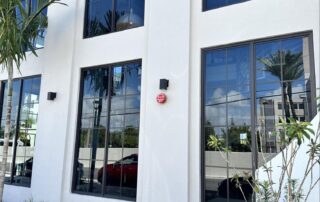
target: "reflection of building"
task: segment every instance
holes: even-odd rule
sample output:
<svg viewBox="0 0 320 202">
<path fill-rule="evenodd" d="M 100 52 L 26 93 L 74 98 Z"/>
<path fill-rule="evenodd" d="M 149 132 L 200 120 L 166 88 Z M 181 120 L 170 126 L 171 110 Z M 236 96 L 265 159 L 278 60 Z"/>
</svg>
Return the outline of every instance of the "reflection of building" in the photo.
<svg viewBox="0 0 320 202">
<path fill-rule="evenodd" d="M 228 197 L 240 202 L 239 195 L 232 193 L 230 178 L 235 174 L 252 174 L 253 163 L 253 153 L 250 146 L 257 136 L 255 132 L 260 131 L 262 144 L 256 143 L 263 151 L 270 152 L 267 161 L 280 149 L 279 141 L 271 132 L 278 130 L 276 125 L 281 115 L 280 103 L 279 78 L 263 70 L 266 66 L 259 59 L 268 58 L 273 50 L 291 50 L 294 55 L 302 51 L 305 81 L 294 86 L 315 86 L 319 78 L 319 0 L 304 1 L 296 0 L 242 1 L 238 4 L 212 9 L 216 4 L 225 5 L 229 2 L 240 2 L 240 0 L 225 1 L 209 0 L 196 1 L 190 0 L 130 0 L 62 0 L 68 7 L 56 5 L 48 10 L 49 19 L 44 49 L 38 50 L 38 59 L 27 53 L 27 61 L 23 63 L 21 69 L 22 75 L 15 74 L 15 78 L 34 75 L 41 75 L 37 132 L 35 142 L 32 175 L 30 187 L 5 186 L 5 201 L 18 202 L 32 198 L 36 201 L 71 202 L 129 200 L 124 195 L 130 190 L 130 200 L 141 202 L 199 202 L 228 201 Z M 225 143 L 234 151 L 224 159 L 218 150 L 203 150 L 206 146 L 203 130 L 205 111 L 216 119 L 209 121 L 220 141 Z M 132 154 L 139 154 L 136 190 L 126 186 L 128 176 L 121 170 L 126 162 L 117 167 L 116 162 Z M 100 132 L 95 159 L 92 159 L 92 133 L 94 114 L 92 101 L 102 95 L 112 95 L 113 99 L 103 99 L 100 123 L 94 128 Z M 314 113 L 311 105 L 302 107 L 302 103 L 314 103 L 315 91 L 305 88 L 311 95 L 293 97 L 295 112 L 299 119 L 312 120 Z M 130 16 L 131 8 L 134 15 L 138 15 L 143 21 L 139 27 L 120 31 L 116 26 L 120 16 L 116 15 Z M 102 176 L 111 171 L 101 169 L 107 165 L 113 166 L 119 183 L 104 181 Z M 166 104 L 158 104 L 155 99 L 160 92 L 165 93 L 168 97 Z M 168 90 L 159 90 L 159 81 L 162 77 L 169 80 Z M 92 162 L 95 161 L 92 190 L 88 186 Z M 134 67 L 131 62 L 139 62 L 139 69 L 130 72 L 122 70 L 127 67 Z M 57 92 L 56 100 L 47 100 L 47 92 Z M 0 75 L 0 81 L 6 80 L 6 73 Z M 206 55 L 209 51 L 211 59 L 206 60 Z M 77 192 L 74 184 L 83 189 Z M 210 106 L 205 106 L 207 101 L 212 101 Z M 257 158 L 261 161 L 261 151 Z M 317 197 L 309 201 L 319 201 Z M 78 138 L 82 131 L 83 139 Z M 117 12 L 120 7 L 124 12 Z M 86 98 L 87 105 L 82 104 Z M 255 105 L 251 99 L 256 99 Z"/>
<path fill-rule="evenodd" d="M 280 151 L 281 147 L 281 138 L 279 132 L 283 129 L 279 126 L 277 124 L 281 123 L 281 119 L 286 120 L 284 111 L 285 109 L 289 110 L 291 115 L 293 114 L 292 111 L 293 110 L 296 117 L 296 120 L 301 121 L 310 121 L 308 110 L 312 107 L 309 107 L 305 93 L 303 93 L 298 96 L 294 96 L 292 107 L 290 103 L 286 103 L 285 107 L 282 101 L 283 100 L 263 98 L 260 98 L 259 102 L 260 110 L 260 115 L 258 119 L 258 123 L 259 127 L 258 128 L 259 134 L 261 139 L 259 140 L 262 147 L 261 150 L 265 152 L 272 153 L 276 153 Z"/>
</svg>

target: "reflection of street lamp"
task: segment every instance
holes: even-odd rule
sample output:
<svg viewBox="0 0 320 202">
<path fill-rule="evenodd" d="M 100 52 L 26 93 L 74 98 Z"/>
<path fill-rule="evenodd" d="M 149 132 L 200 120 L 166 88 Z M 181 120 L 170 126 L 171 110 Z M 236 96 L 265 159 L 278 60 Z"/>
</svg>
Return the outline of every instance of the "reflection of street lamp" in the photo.
<svg viewBox="0 0 320 202">
<path fill-rule="evenodd" d="M 97 127 L 100 125 L 99 121 L 100 123 L 101 105 L 101 98 L 98 99 L 100 100 L 95 100 L 93 101 L 94 117 L 93 134 L 91 147 L 92 147 L 91 161 L 90 172 L 90 178 L 89 191 L 92 191 L 93 187 L 93 183 L 95 167 L 97 149 L 98 137 L 98 132 L 96 128 Z"/>
</svg>

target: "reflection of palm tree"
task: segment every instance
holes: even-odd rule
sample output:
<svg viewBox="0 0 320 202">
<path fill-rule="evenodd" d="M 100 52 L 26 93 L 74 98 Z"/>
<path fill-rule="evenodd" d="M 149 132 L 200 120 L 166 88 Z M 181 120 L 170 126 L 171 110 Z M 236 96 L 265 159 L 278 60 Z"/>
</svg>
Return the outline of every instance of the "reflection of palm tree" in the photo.
<svg viewBox="0 0 320 202">
<path fill-rule="evenodd" d="M 98 141 L 99 130 L 96 128 L 99 128 L 100 124 L 100 118 L 102 110 L 102 101 L 103 97 L 107 95 L 108 87 L 108 78 L 105 74 L 106 69 L 99 69 L 97 70 L 87 71 L 85 76 L 89 78 L 90 78 L 90 90 L 93 90 L 93 92 L 98 92 L 99 96 L 97 100 L 96 99 L 93 101 L 94 111 L 94 124 L 93 129 L 92 146 L 91 144 L 92 150 L 91 157 L 90 176 L 90 181 L 89 190 L 92 191 L 93 187 L 93 181 L 95 168 L 96 156 Z"/>
<path fill-rule="evenodd" d="M 264 70 L 265 71 L 269 72 L 274 76 L 278 78 L 282 84 L 282 90 L 284 101 L 285 116 L 290 118 L 290 111 L 291 110 L 293 118 L 297 119 L 293 103 L 292 96 L 292 82 L 298 79 L 304 75 L 302 52 L 293 53 L 289 50 L 287 51 L 279 50 L 275 53 L 269 55 L 271 56 L 265 58 L 261 58 L 258 60 L 265 65 Z M 288 105 L 287 105 L 289 99 L 290 110 Z"/>
<path fill-rule="evenodd" d="M 113 20 L 113 14 L 112 10 L 108 10 L 103 17 L 103 20 L 102 20 L 97 17 L 89 21 L 88 31 L 87 35 L 90 36 L 94 36 L 101 35 L 103 34 L 112 32 L 114 29 L 114 24 L 113 22 L 117 22 L 118 19 L 125 13 L 124 11 L 120 12 L 114 12 L 114 21 Z"/>
</svg>

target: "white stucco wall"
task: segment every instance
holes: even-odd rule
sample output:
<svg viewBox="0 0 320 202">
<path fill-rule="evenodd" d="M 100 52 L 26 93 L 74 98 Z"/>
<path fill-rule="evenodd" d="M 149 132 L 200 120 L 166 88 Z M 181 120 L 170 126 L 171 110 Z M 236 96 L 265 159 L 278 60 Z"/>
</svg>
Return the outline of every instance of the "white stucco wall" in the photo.
<svg viewBox="0 0 320 202">
<path fill-rule="evenodd" d="M 45 48 L 39 51 L 39 57 L 30 56 L 22 66 L 22 76 L 42 74 L 39 112 L 38 131 L 34 156 L 33 174 L 31 188 L 25 188 L 5 185 L 5 202 L 20 202 L 31 197 L 36 201 L 54 202 L 115 201 L 120 200 L 88 196 L 71 193 L 72 166 L 76 131 L 76 124 L 80 77 L 80 68 L 138 59 L 142 59 L 141 107 L 140 122 L 138 184 L 137 201 L 146 202 L 200 202 L 200 132 L 201 48 L 210 47 L 304 31 L 313 31 L 316 76 L 319 77 L 319 0 L 255 0 L 202 13 L 202 0 L 167 0 L 157 1 L 145 0 L 145 26 L 133 29 L 86 39 L 82 39 L 85 0 L 63 0 L 68 6 L 53 5 L 48 11 L 49 21 L 48 33 L 45 42 Z M 157 104 L 155 98 L 159 91 L 159 78 L 166 78 L 171 80 L 167 92 L 168 102 L 164 105 Z M 47 101 L 46 96 L 49 91 L 57 92 L 57 98 L 53 101 Z M 1 81 L 6 78 L 5 74 L 0 74 Z"/>
</svg>

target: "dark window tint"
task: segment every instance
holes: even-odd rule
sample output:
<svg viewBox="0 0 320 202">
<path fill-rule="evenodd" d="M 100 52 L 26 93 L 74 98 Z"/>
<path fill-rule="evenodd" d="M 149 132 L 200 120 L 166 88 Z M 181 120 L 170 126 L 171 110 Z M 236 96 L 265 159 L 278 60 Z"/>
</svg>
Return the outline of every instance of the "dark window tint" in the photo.
<svg viewBox="0 0 320 202">
<path fill-rule="evenodd" d="M 100 68 L 85 70 L 82 73 L 82 83 L 80 107 L 79 121 L 77 150 L 74 174 L 74 191 L 85 193 L 94 193 L 97 195 L 131 199 L 135 199 L 136 195 L 137 179 L 138 157 L 139 122 L 140 106 L 140 97 L 141 65 L 140 61 L 123 64 L 107 66 Z"/>
<path fill-rule="evenodd" d="M 203 0 L 204 2 L 204 10 L 207 10 L 214 9 L 230 5 L 239 3 L 244 2 L 249 0 Z"/>
<path fill-rule="evenodd" d="M 87 0 L 86 16 L 85 37 L 91 37 L 109 33 L 112 32 L 124 30 L 137 27 L 143 26 L 144 22 L 144 0 Z"/>
<path fill-rule="evenodd" d="M 39 4 L 39 1 L 37 0 L 22 0 L 21 3 L 26 12 L 29 16 L 33 14 L 38 10 L 40 9 L 43 4 Z M 44 41 L 46 34 L 46 28 L 39 28 L 38 31 L 37 35 L 31 42 L 34 48 L 36 49 L 43 48 L 44 46 Z M 16 12 L 18 24 L 21 20 L 22 17 L 20 11 L 17 7 Z M 45 8 L 40 14 L 40 18 L 46 18 L 47 14 L 47 8 Z M 29 47 L 25 47 L 27 51 L 29 51 Z"/>
<path fill-rule="evenodd" d="M 32 78 L 15 80 L 13 82 L 13 95 L 11 123 L 11 129 L 9 141 L 9 150 L 6 176 L 6 182 L 12 184 L 29 187 L 31 184 L 33 161 L 33 155 L 35 146 L 37 127 L 40 86 L 41 81 L 40 77 L 36 77 Z M 3 141 L 3 133 L 5 125 L 5 119 L 7 104 L 7 100 L 6 96 L 7 92 L 7 82 L 2 82 L 2 93 L 3 99 L 1 108 L 2 112 L 1 121 L 1 139 Z M 4 144 L 1 140 L 0 144 Z M 1 152 L 1 156 L 2 156 L 2 149 Z"/>
</svg>

